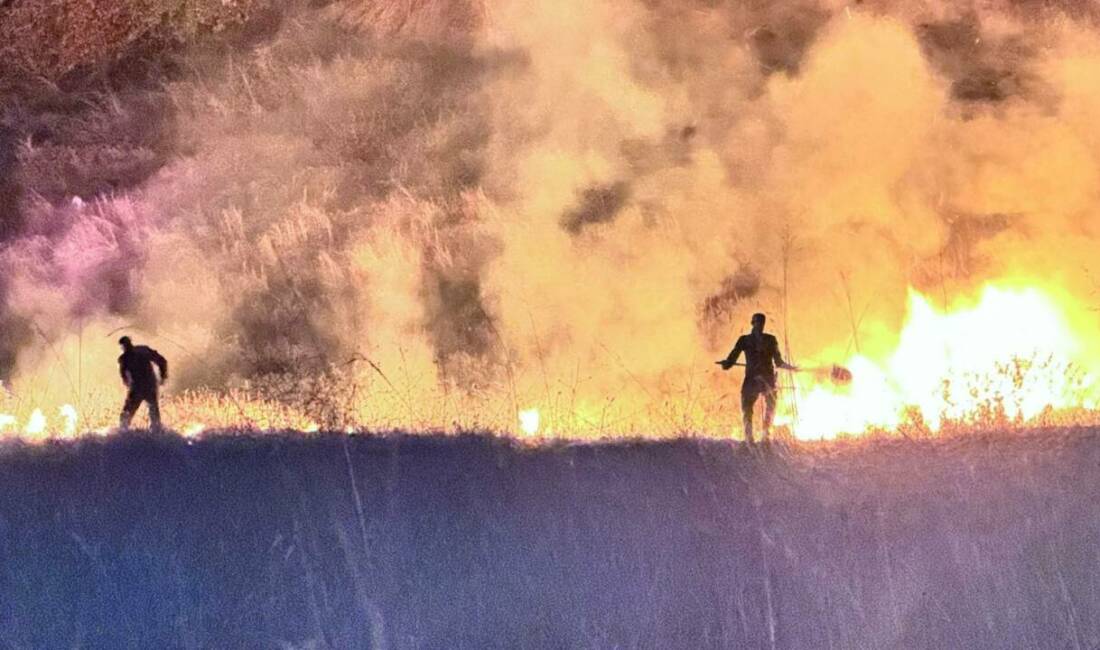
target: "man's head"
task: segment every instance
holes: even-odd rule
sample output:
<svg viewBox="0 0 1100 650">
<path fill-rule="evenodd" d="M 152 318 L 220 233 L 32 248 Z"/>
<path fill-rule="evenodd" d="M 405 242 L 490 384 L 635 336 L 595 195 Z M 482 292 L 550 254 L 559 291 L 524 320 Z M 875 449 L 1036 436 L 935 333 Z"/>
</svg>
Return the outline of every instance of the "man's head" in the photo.
<svg viewBox="0 0 1100 650">
<path fill-rule="evenodd" d="M 766 321 L 766 316 L 762 313 L 755 313 L 751 319 L 752 328 L 754 332 L 762 332 Z"/>
<path fill-rule="evenodd" d="M 128 351 L 134 347 L 131 340 L 129 336 L 124 336 L 119 339 L 118 343 L 121 347 L 123 351 Z"/>
</svg>

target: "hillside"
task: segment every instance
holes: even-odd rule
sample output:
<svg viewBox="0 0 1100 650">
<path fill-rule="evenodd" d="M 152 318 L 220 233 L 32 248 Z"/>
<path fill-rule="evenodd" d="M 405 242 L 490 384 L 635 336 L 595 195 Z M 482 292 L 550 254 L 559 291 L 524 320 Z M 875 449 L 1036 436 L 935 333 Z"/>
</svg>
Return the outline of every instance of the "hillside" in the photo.
<svg viewBox="0 0 1100 650">
<path fill-rule="evenodd" d="M 36 447 L 6 446 L 0 459 L 0 648 L 50 647 L 541 648 L 876 647 L 880 648 L 1095 647 L 1100 640 L 1100 594 L 1093 579 L 1100 539 L 1099 431 L 1061 430 L 933 441 L 853 441 L 748 455 L 729 444 L 691 440 L 524 447 L 489 437 L 222 435 L 196 440 L 135 435 Z"/>
</svg>

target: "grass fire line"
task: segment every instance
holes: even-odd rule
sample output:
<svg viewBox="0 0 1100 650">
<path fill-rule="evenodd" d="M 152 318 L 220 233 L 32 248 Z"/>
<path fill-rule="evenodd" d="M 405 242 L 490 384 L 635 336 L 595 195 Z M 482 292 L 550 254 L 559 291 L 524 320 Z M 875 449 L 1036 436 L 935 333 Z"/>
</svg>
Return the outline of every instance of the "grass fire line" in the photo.
<svg viewBox="0 0 1100 650">
<path fill-rule="evenodd" d="M 910 297 L 910 312 L 892 347 L 875 354 L 854 354 L 844 363 L 805 364 L 791 371 L 790 396 L 779 401 L 774 423 L 800 440 L 830 439 L 842 435 L 905 430 L 906 435 L 948 433 L 986 427 L 1089 424 L 1096 421 L 1098 385 L 1094 375 L 1095 355 L 1080 332 L 1088 321 L 1082 309 L 1036 289 L 988 287 L 975 299 L 942 310 L 914 291 Z M 608 361 L 618 366 L 630 381 L 625 389 L 601 391 L 572 389 L 554 392 L 552 378 L 515 373 L 513 383 L 474 392 L 425 394 L 418 378 L 390 368 L 379 378 L 380 365 L 340 365 L 323 381 L 272 383 L 259 379 L 230 390 L 167 388 L 164 402 L 165 418 L 171 428 L 191 436 L 221 429 L 318 431 L 323 429 L 364 431 L 393 429 L 460 430 L 483 429 L 541 438 L 586 438 L 639 434 L 651 437 L 672 437 L 687 432 L 727 438 L 738 415 L 728 402 L 729 379 L 690 384 L 687 390 L 652 388 L 619 357 Z M 125 393 L 113 372 L 93 375 L 91 362 L 80 360 L 81 348 L 61 345 L 49 372 L 18 377 L 0 393 L 0 436 L 33 440 L 110 433 Z M 86 377 L 82 393 L 55 378 L 76 374 L 81 367 Z M 1021 327 L 1007 330 L 999 325 L 1011 318 Z M 103 364 L 111 372 L 113 360 Z"/>
</svg>

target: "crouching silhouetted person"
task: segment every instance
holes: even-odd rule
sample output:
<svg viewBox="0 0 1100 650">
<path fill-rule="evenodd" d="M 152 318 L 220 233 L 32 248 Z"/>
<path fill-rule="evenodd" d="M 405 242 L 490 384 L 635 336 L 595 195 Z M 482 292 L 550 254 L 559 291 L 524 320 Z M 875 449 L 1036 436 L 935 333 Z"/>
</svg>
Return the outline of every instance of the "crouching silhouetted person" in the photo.
<svg viewBox="0 0 1100 650">
<path fill-rule="evenodd" d="M 158 385 L 164 383 L 168 377 L 168 367 L 167 360 L 155 350 L 147 346 L 141 345 L 135 346 L 129 337 L 124 336 L 118 341 L 124 353 L 118 359 L 121 378 L 129 390 L 120 417 L 120 429 L 127 430 L 134 415 L 142 402 L 147 402 L 150 424 L 151 429 L 159 429 L 161 425 L 158 396 Z M 159 372 L 159 381 L 154 368 L 154 364 Z"/>
</svg>

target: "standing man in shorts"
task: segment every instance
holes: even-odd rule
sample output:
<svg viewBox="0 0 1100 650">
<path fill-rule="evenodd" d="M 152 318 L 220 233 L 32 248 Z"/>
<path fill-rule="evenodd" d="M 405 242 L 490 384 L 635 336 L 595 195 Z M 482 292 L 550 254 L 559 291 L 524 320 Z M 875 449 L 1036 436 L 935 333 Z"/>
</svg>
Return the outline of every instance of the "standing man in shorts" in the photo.
<svg viewBox="0 0 1100 650">
<path fill-rule="evenodd" d="M 776 403 L 776 377 L 775 368 L 797 369 L 784 361 L 780 353 L 776 337 L 763 331 L 766 320 L 764 313 L 755 313 L 751 319 L 752 333 L 740 337 L 726 359 L 718 362 L 724 370 L 728 370 L 736 364 L 741 354 L 745 354 L 745 373 L 741 391 L 744 433 L 746 442 L 750 444 L 754 443 L 753 430 L 753 409 L 758 397 L 763 396 L 765 404 L 765 411 L 763 421 L 763 439 L 767 440 L 774 415 Z"/>
</svg>

